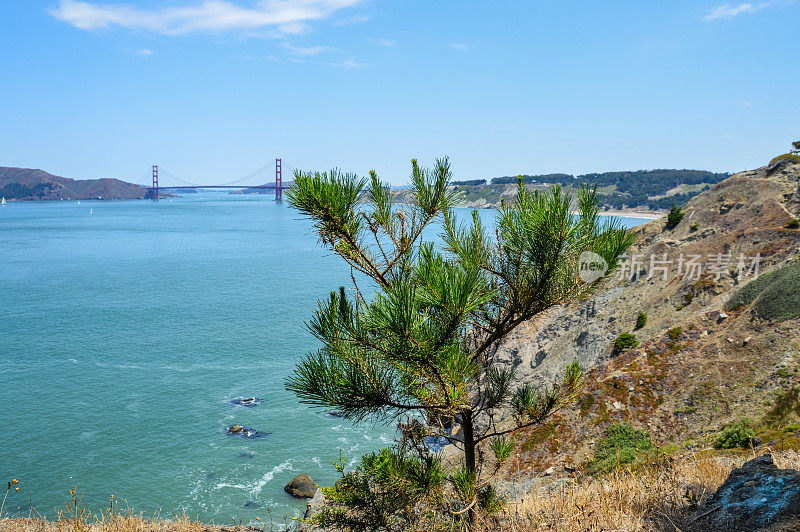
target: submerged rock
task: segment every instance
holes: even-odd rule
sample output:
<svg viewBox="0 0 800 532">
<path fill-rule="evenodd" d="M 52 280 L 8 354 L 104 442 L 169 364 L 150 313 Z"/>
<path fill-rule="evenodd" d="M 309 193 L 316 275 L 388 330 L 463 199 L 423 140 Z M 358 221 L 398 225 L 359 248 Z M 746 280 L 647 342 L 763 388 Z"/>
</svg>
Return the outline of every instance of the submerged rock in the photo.
<svg viewBox="0 0 800 532">
<path fill-rule="evenodd" d="M 272 433 L 267 433 L 261 432 L 255 429 L 249 428 L 239 425 L 231 425 L 228 429 L 226 433 L 229 435 L 238 435 L 245 438 L 252 439 L 267 436 Z"/>
<path fill-rule="evenodd" d="M 262 399 L 254 397 L 249 397 L 247 398 L 237 398 L 230 401 L 230 404 L 235 405 L 247 407 L 253 407 L 259 405 L 262 401 Z"/>
<path fill-rule="evenodd" d="M 750 461 L 732 471 L 728 478 L 717 491 L 696 513 L 690 520 L 693 530 L 800 530 L 800 472 L 792 469 L 779 469 L 773 462 L 771 455 L 767 454 Z"/>
<path fill-rule="evenodd" d="M 317 490 L 316 484 L 308 474 L 304 473 L 297 476 L 284 487 L 284 490 L 292 496 L 296 498 L 313 498 Z"/>
</svg>

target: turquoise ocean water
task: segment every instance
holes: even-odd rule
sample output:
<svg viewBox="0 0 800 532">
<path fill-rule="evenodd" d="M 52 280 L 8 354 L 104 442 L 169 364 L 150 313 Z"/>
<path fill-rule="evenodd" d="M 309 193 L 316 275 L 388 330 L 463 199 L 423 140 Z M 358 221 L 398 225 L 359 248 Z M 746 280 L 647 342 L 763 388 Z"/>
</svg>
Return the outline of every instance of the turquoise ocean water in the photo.
<svg viewBox="0 0 800 532">
<path fill-rule="evenodd" d="M 353 424 L 301 405 L 282 385 L 301 356 L 316 346 L 303 324 L 317 300 L 339 285 L 349 284 L 349 270 L 317 245 L 309 223 L 269 196 L 235 195 L 214 192 L 161 201 L 8 203 L 0 212 L 0 481 L 20 479 L 21 492 L 10 495 L 5 507 L 28 513 L 29 503 L 48 517 L 67 500 L 69 486 L 77 483 L 91 509 L 101 509 L 111 494 L 135 508 L 169 517 L 183 512 L 202 521 L 257 523 L 256 518 L 300 515 L 306 503 L 290 498 L 281 488 L 293 477 L 305 471 L 323 486 L 337 479 L 330 462 L 342 453 L 351 458 L 386 445 L 395 435 L 390 427 Z M 236 423 L 270 434 L 251 440 L 224 434 L 227 426 Z M 264 399 L 260 405 L 250 408 L 230 404 L 233 399 L 253 396 Z M 645 220 L 627 218 L 626 225 L 637 225 Z"/>
</svg>

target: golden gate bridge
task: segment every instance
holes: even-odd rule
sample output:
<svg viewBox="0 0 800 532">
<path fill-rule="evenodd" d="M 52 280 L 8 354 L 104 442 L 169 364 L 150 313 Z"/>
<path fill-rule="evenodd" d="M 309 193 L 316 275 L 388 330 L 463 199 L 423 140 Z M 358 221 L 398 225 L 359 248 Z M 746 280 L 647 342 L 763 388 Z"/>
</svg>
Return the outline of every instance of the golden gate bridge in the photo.
<svg viewBox="0 0 800 532">
<path fill-rule="evenodd" d="M 284 166 L 293 174 L 295 169 L 277 157 L 274 161 L 242 177 L 219 184 L 197 184 L 181 178 L 162 168 L 157 165 L 152 165 L 152 174 L 148 171 L 137 183 L 147 189 L 147 198 L 157 202 L 161 191 L 188 189 L 221 189 L 270 190 L 275 190 L 275 201 L 282 201 L 284 187 L 282 178 Z M 266 182 L 272 175 L 274 168 L 274 182 Z M 148 177 L 152 177 L 151 186 L 147 186 Z M 162 178 L 166 177 L 166 181 Z"/>
</svg>

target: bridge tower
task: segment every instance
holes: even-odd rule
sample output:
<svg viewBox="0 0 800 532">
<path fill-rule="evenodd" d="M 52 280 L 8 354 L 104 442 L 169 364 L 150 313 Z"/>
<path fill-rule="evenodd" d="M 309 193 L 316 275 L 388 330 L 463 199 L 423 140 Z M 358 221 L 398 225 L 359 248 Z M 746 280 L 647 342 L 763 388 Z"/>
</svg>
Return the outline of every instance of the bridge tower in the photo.
<svg viewBox="0 0 800 532">
<path fill-rule="evenodd" d="M 275 168 L 276 173 L 275 184 L 276 195 L 275 197 L 276 201 L 282 201 L 282 162 L 280 158 L 276 159 Z"/>
<path fill-rule="evenodd" d="M 159 194 L 158 171 L 158 166 L 153 164 L 152 171 L 153 176 L 151 192 L 153 194 L 152 198 L 154 201 L 158 201 Z"/>
</svg>

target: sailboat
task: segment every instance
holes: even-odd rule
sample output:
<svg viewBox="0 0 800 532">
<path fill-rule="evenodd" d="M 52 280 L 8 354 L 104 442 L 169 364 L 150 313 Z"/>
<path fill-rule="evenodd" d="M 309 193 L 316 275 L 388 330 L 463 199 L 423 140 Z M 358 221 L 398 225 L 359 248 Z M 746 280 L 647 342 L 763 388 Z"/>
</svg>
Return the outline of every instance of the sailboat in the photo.
<svg viewBox="0 0 800 532">
<path fill-rule="evenodd" d="M 93 209 L 90 208 L 90 214 L 89 212 L 90 215 L 93 214 Z"/>
<path fill-rule="evenodd" d="M 7 205 L 6 201 L 4 197 L 2 197 L 2 203 L 1 201 L 0 205 L 5 206 Z"/>
</svg>

